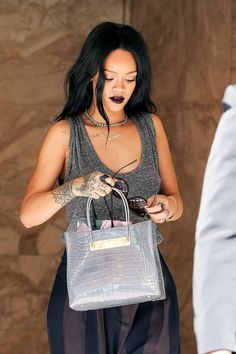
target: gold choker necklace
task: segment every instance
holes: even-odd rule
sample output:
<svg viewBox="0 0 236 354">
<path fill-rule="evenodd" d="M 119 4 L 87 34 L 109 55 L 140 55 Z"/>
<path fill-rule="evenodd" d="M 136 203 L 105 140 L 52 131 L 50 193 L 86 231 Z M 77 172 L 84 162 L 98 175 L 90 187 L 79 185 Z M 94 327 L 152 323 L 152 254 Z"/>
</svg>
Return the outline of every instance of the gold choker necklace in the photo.
<svg viewBox="0 0 236 354">
<path fill-rule="evenodd" d="M 100 127 L 105 127 L 109 126 L 110 127 L 114 127 L 122 125 L 126 123 L 128 119 L 128 117 L 129 116 L 125 115 L 125 118 L 121 121 L 117 123 L 109 124 L 97 122 L 88 112 L 89 111 L 85 110 L 85 115 L 87 119 L 89 119 L 92 124 L 93 122 L 93 125 Z"/>
</svg>

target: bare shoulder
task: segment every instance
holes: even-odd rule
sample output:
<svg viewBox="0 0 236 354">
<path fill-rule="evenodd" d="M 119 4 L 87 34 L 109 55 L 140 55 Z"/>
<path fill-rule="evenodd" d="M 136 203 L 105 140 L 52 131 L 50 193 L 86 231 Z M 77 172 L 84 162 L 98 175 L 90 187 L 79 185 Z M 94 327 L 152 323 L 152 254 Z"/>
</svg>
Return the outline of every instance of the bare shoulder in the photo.
<svg viewBox="0 0 236 354">
<path fill-rule="evenodd" d="M 58 177 L 64 169 L 65 163 L 67 156 L 69 136 L 69 123 L 65 120 L 61 120 L 61 121 L 53 123 L 49 129 L 42 143 L 41 147 L 35 168 L 28 187 L 25 197 L 26 198 L 35 193 L 38 192 L 51 190 L 55 184 Z"/>
<path fill-rule="evenodd" d="M 69 124 L 67 120 L 63 119 L 64 120 L 61 120 L 52 124 L 48 131 L 46 135 L 45 140 L 47 142 L 49 141 L 54 142 L 58 145 L 68 146 L 70 133 L 70 128 Z"/>
<path fill-rule="evenodd" d="M 163 134 L 164 132 L 164 128 L 160 117 L 154 114 L 149 115 L 151 116 L 156 132 L 156 134 Z"/>
<path fill-rule="evenodd" d="M 67 156 L 70 136 L 70 129 L 69 124 L 67 120 L 63 119 L 63 120 L 53 123 L 46 134 L 41 146 L 40 154 L 39 158 L 42 159 L 42 155 L 48 158 L 48 156 L 55 156 L 53 157 L 59 156 L 60 158 L 64 156 L 65 157 Z"/>
<path fill-rule="evenodd" d="M 66 137 L 64 136 L 69 136 L 70 132 L 70 129 L 68 121 L 65 119 L 64 119 L 57 122 L 53 123 L 48 132 L 48 134 L 52 135 L 56 135 L 58 136 L 60 135 Z"/>
</svg>

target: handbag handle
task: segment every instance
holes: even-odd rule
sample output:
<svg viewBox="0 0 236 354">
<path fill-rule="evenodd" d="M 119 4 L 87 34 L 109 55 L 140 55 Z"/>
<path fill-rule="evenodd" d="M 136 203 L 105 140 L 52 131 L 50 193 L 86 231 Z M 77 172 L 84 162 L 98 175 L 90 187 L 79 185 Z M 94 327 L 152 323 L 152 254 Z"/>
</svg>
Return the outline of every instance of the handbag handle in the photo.
<svg viewBox="0 0 236 354">
<path fill-rule="evenodd" d="M 127 200 L 122 192 L 118 189 L 114 187 L 112 187 L 112 190 L 116 191 L 120 196 L 123 202 L 125 214 L 126 227 L 127 231 L 127 235 L 129 235 L 129 218 L 130 220 L 129 208 Z M 90 215 L 90 211 L 91 205 L 93 198 L 91 197 L 89 197 L 87 202 L 86 211 L 87 220 L 87 224 L 89 228 L 90 232 L 92 232 L 91 222 Z"/>
</svg>

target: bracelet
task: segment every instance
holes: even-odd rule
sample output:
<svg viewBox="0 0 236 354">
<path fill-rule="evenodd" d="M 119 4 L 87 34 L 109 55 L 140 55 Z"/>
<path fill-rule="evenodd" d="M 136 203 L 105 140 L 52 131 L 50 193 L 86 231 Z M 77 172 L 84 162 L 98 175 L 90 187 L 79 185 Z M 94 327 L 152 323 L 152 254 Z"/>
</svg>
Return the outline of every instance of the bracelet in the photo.
<svg viewBox="0 0 236 354">
<path fill-rule="evenodd" d="M 169 198 L 173 200 L 175 204 L 175 208 L 171 215 L 170 216 L 168 215 L 166 219 L 165 218 L 166 222 L 167 222 L 171 221 L 171 220 L 176 212 L 177 212 L 178 207 L 176 198 L 172 196 L 168 196 L 167 198 Z"/>
</svg>

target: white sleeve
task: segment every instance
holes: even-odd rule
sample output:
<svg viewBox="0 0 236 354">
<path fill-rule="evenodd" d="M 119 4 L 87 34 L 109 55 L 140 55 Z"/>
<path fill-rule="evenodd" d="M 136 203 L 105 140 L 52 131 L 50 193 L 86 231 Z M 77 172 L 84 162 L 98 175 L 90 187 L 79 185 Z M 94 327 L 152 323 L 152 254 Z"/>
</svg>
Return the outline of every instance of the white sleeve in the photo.
<svg viewBox="0 0 236 354">
<path fill-rule="evenodd" d="M 231 109 L 222 115 L 222 117 L 218 126 L 207 164 L 204 180 L 202 195 L 196 230 L 196 240 L 194 258 L 193 288 L 194 326 L 199 354 L 204 354 L 211 351 L 224 348 L 229 350 L 236 351 L 236 109 Z"/>
</svg>

